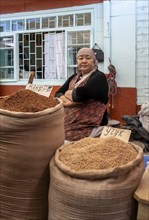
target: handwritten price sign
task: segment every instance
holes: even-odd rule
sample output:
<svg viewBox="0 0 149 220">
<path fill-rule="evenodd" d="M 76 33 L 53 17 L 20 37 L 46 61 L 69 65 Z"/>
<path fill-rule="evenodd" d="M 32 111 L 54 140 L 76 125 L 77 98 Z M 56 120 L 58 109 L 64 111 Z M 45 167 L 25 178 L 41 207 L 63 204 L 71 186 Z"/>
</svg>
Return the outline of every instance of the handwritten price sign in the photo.
<svg viewBox="0 0 149 220">
<path fill-rule="evenodd" d="M 101 138 L 112 137 L 110 136 L 115 137 L 123 141 L 128 142 L 131 134 L 131 130 L 123 129 L 116 128 L 112 127 L 105 126 L 103 129 L 103 130 L 100 137 Z"/>
<path fill-rule="evenodd" d="M 52 86 L 46 85 L 41 85 L 31 84 L 27 84 L 25 88 L 26 89 L 30 90 L 44 96 L 49 97 L 53 88 Z"/>
</svg>

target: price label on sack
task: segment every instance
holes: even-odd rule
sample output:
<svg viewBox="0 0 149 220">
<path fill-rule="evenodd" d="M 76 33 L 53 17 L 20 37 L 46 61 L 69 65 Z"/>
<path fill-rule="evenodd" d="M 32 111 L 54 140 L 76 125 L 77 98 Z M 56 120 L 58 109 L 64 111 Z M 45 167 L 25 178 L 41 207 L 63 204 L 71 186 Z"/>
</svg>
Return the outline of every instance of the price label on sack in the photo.
<svg viewBox="0 0 149 220">
<path fill-rule="evenodd" d="M 131 130 L 125 129 L 116 128 L 108 126 L 105 126 L 103 129 L 102 134 L 101 132 L 100 138 L 113 137 L 115 137 L 123 141 L 128 142 L 131 134 Z"/>
<path fill-rule="evenodd" d="M 32 84 L 28 83 L 25 88 L 26 89 L 30 90 L 44 96 L 49 97 L 52 91 L 53 87 L 48 85 L 40 85 Z"/>
</svg>

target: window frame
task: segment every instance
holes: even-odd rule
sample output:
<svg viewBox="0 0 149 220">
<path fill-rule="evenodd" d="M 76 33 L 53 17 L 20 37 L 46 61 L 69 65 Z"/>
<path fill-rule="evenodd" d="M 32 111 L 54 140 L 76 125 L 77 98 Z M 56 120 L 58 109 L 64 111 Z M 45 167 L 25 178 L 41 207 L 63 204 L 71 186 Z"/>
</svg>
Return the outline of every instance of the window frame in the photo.
<svg viewBox="0 0 149 220">
<path fill-rule="evenodd" d="M 85 27 L 81 30 L 82 32 L 89 31 L 90 33 L 90 45 L 89 46 L 91 47 L 93 40 L 93 36 L 92 31 L 93 33 L 93 28 L 89 28 L 91 29 Z M 66 35 L 67 39 L 68 39 L 69 32 L 70 33 L 75 32 L 80 32 L 79 28 L 71 30 L 67 30 Z M 76 67 L 75 63 L 73 66 L 73 64 L 71 65 L 70 63 L 70 66 L 67 59 L 66 68 L 66 72 L 68 72 L 68 68 L 74 68 Z M 68 56 L 68 49 L 70 45 L 68 44 L 68 40 L 67 40 L 67 44 L 66 59 Z M 73 44 L 71 45 L 75 47 L 76 46 L 80 47 L 79 46 L 79 44 L 75 44 L 73 45 Z M 68 73 L 67 76 L 68 77 L 69 77 Z"/>
<path fill-rule="evenodd" d="M 19 79 L 19 62 L 17 57 L 18 55 L 18 38 L 19 34 L 24 33 L 30 33 L 43 32 L 56 31 L 60 30 L 60 31 L 64 30 L 65 32 L 65 46 L 66 44 L 65 51 L 65 62 L 66 60 L 65 66 L 65 70 L 67 74 L 67 55 L 68 41 L 67 43 L 68 33 L 69 33 L 73 31 L 82 31 L 86 30 L 90 31 L 90 47 L 94 46 L 93 45 L 93 41 L 95 29 L 93 25 L 95 18 L 96 12 L 96 8 L 98 4 L 94 4 L 92 5 L 79 6 L 74 9 L 74 7 L 67 8 L 63 9 L 47 10 L 42 11 L 28 12 L 16 13 L 12 15 L 2 15 L 2 17 L 1 21 L 5 21 L 10 20 L 11 27 L 11 31 L 9 32 L 1 32 L 1 37 L 4 36 L 13 36 L 14 38 L 14 79 L 10 80 L 6 79 L 1 80 L 0 84 L 1 83 L 14 84 L 23 85 L 27 83 L 25 79 Z M 74 26 L 75 22 L 75 15 L 78 14 L 82 14 L 85 13 L 91 13 L 91 25 L 81 26 Z M 63 16 L 73 14 L 74 18 L 74 23 L 72 27 L 58 27 L 58 16 Z M 26 27 L 26 22 L 28 18 L 29 20 L 32 16 L 33 19 L 40 18 L 40 29 L 31 30 L 27 30 Z M 47 17 L 56 17 L 56 27 L 54 28 L 42 28 L 42 18 L 46 18 Z M 16 21 L 17 20 L 25 20 L 25 30 L 20 30 L 12 31 L 12 21 Z M 53 84 L 57 85 L 61 85 L 65 80 L 49 80 L 49 83 L 47 79 L 40 79 L 40 84 L 45 84 L 45 80 L 49 85 Z M 39 79 L 36 80 L 38 83 Z"/>
<path fill-rule="evenodd" d="M 17 39 L 18 41 L 17 35 L 16 33 L 12 33 L 12 32 L 8 34 L 5 33 L 1 34 L 2 39 L 4 37 L 12 37 L 13 39 L 14 46 L 13 49 L 13 54 L 14 66 L 13 64 L 14 70 L 14 78 L 12 79 L 1 79 L 1 82 L 11 82 L 18 81 L 19 79 L 19 75 L 17 74 L 17 70 L 19 70 L 18 66 L 19 64 L 19 62 L 17 58 L 18 51 L 17 46 Z"/>
</svg>

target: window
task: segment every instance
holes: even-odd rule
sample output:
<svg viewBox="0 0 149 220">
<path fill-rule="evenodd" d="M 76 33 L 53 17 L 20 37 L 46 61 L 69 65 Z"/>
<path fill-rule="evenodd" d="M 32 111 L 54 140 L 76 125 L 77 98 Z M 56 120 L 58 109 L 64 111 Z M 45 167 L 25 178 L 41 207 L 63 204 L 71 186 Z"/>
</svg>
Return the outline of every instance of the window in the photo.
<svg viewBox="0 0 149 220">
<path fill-rule="evenodd" d="M 0 76 L 2 80 L 28 80 L 31 71 L 35 71 L 35 78 L 38 79 L 49 80 L 50 83 L 53 80 L 60 82 L 64 81 L 75 71 L 76 67 L 76 54 L 78 50 L 82 47 L 91 47 L 91 35 L 93 34 L 93 30 L 91 26 L 91 15 L 92 15 L 91 11 L 84 13 L 76 13 L 76 11 L 67 14 L 66 11 L 61 16 L 60 12 L 52 15 L 53 11 L 49 13 L 38 16 L 37 12 L 35 17 L 29 18 L 29 11 L 27 14 L 27 18 L 23 17 L 23 12 L 19 18 L 18 14 L 15 20 L 15 16 L 10 20 L 0 21 L 0 30 L 2 35 L 0 39 L 0 56 L 2 57 L 0 61 Z"/>
<path fill-rule="evenodd" d="M 58 19 L 58 27 L 69 27 L 73 26 L 73 15 L 68 15 L 66 16 L 59 16 Z"/>
<path fill-rule="evenodd" d="M 64 69 L 65 63 L 65 51 L 64 32 L 53 32 L 55 33 L 46 32 L 40 33 L 42 32 L 37 33 L 19 34 L 19 78 L 22 79 L 28 79 L 30 71 L 35 71 L 36 75 L 35 77 L 38 79 L 65 79 Z"/>
<path fill-rule="evenodd" d="M 24 30 L 25 28 L 25 22 L 22 18 L 22 20 L 16 20 L 12 21 L 12 31 Z"/>
<path fill-rule="evenodd" d="M 27 21 L 27 25 L 26 29 L 29 30 L 40 29 L 40 19 L 38 18 L 34 19 L 27 19 L 26 23 Z"/>
<path fill-rule="evenodd" d="M 79 49 L 81 49 L 83 47 L 90 47 L 90 31 L 78 31 L 74 32 L 69 32 L 68 35 L 68 45 L 67 62 L 67 66 L 68 76 L 72 75 L 75 72 L 76 68 L 76 55 Z"/>
<path fill-rule="evenodd" d="M 10 30 L 10 21 L 0 21 L 0 32 L 9 32 Z"/>
<path fill-rule="evenodd" d="M 0 79 L 13 79 L 14 77 L 14 54 L 13 56 L 14 50 L 14 46 L 13 37 L 1 37 L 0 40 Z"/>
<path fill-rule="evenodd" d="M 76 22 L 76 26 L 82 26 L 91 25 L 91 13 L 86 13 L 82 14 L 77 14 L 75 18 Z"/>
<path fill-rule="evenodd" d="M 47 18 L 42 18 L 42 28 L 55 28 L 56 26 L 56 17 L 51 17 Z"/>
</svg>

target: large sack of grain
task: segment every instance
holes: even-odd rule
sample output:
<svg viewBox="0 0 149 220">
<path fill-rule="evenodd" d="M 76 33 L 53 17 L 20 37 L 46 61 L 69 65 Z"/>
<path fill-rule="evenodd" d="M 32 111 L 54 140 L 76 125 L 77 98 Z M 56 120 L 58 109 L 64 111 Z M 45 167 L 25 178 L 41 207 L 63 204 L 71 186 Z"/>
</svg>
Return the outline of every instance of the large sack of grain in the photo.
<svg viewBox="0 0 149 220">
<path fill-rule="evenodd" d="M 63 108 L 62 102 L 58 99 L 44 97 L 28 90 L 21 90 L 11 95 L 0 99 L 0 219 L 5 220 L 47 220 L 48 216 L 48 192 L 50 175 L 48 167 L 50 160 L 58 147 L 62 146 L 64 142 L 64 131 Z"/>
<path fill-rule="evenodd" d="M 130 143 L 126 143 L 113 137 L 102 139 L 88 137 L 76 142 L 65 144 L 58 149 L 57 150 L 55 156 L 51 159 L 50 168 L 51 178 L 49 192 L 49 209 L 48 220 L 63 220 L 65 219 L 70 220 L 136 220 L 137 208 L 133 195 L 140 181 L 144 171 L 143 156 L 143 152 L 140 147 Z"/>
</svg>

